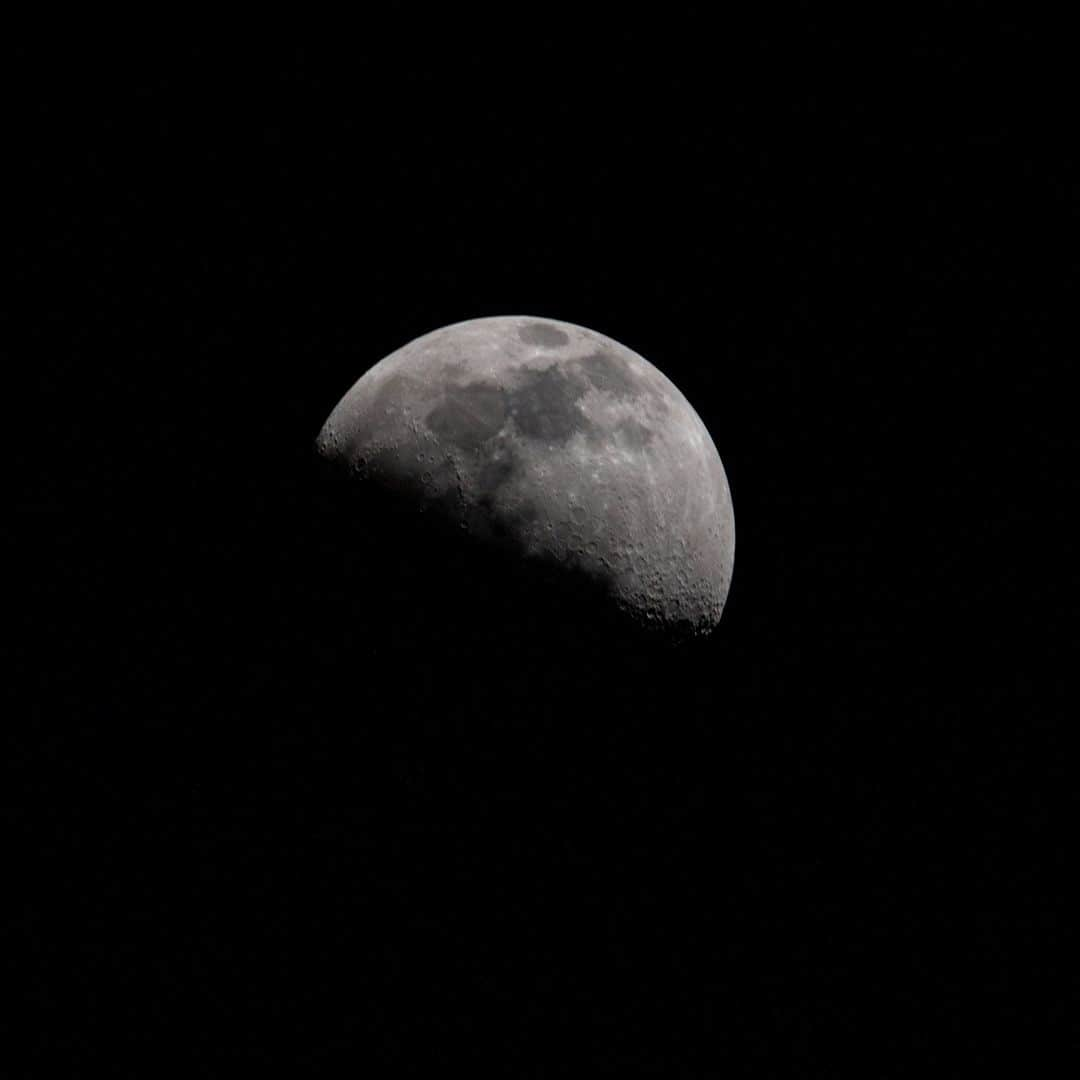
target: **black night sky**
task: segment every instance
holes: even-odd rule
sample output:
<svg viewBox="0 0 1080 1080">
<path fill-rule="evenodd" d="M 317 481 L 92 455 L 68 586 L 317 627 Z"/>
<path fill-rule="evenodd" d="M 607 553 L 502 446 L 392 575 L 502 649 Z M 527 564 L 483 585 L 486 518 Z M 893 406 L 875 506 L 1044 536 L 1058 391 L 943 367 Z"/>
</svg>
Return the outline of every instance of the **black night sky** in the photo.
<svg viewBox="0 0 1080 1080">
<path fill-rule="evenodd" d="M 555 18 L 534 28 L 413 24 L 291 35 L 21 46 L 9 138 L 16 289 L 8 294 L 13 366 L 31 385 L 6 399 L 18 431 L 15 498 L 30 557 L 16 561 L 18 701 L 7 717 L 9 894 L 19 1012 L 10 1077 L 245 1073 L 406 1075 L 477 1066 L 502 1076 L 892 1076 L 968 1074 L 1016 1050 L 1029 1062 L 1063 1021 L 1057 873 L 1065 864 L 1054 791 L 1064 774 L 1064 638 L 1052 631 L 1051 569 L 1070 499 L 1051 467 L 1066 451 L 1060 413 L 1038 401 L 1056 364 L 1047 315 L 1075 279 L 1052 269 L 1065 250 L 1060 204 L 1076 166 L 1050 160 L 1054 63 L 1022 27 L 827 25 L 803 12 L 797 25 L 707 28 L 703 18 L 593 30 Z M 738 534 L 733 585 L 721 626 L 709 641 L 674 653 L 569 647 L 570 607 L 524 635 L 468 593 L 418 535 L 366 560 L 312 473 L 311 444 L 329 410 L 364 370 L 407 341 L 449 322 L 501 313 L 542 315 L 595 328 L 645 355 L 683 390 L 712 433 L 730 479 Z"/>
</svg>

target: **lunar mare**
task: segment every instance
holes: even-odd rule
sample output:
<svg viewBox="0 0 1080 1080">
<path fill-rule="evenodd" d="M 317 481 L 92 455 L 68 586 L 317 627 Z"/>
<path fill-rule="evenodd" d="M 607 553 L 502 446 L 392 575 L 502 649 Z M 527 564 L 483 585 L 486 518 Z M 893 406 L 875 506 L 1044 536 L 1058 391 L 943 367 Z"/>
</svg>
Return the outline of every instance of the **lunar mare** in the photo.
<svg viewBox="0 0 1080 1080">
<path fill-rule="evenodd" d="M 501 316 L 474 319 L 446 326 L 413 340 L 375 364 L 348 391 L 328 417 L 315 442 L 318 455 L 344 469 L 357 494 L 376 489 L 395 494 L 416 511 L 438 519 L 478 544 L 514 551 L 520 567 L 560 568 L 600 585 L 613 609 L 630 624 L 678 638 L 707 633 L 717 625 L 726 602 L 734 561 L 734 517 L 727 478 L 715 445 L 699 416 L 675 385 L 643 357 L 611 338 L 578 325 L 541 317 Z"/>
</svg>

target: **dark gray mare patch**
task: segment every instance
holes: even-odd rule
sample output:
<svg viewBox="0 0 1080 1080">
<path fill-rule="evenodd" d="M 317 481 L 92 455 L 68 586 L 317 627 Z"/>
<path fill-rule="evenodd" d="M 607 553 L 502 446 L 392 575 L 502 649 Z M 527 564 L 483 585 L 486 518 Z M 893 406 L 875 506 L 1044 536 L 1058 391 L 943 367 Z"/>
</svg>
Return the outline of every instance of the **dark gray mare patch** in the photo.
<svg viewBox="0 0 1080 1080">
<path fill-rule="evenodd" d="M 510 394 L 510 411 L 521 434 L 529 438 L 552 442 L 567 441 L 576 431 L 585 431 L 592 426 L 576 404 L 585 393 L 585 386 L 555 364 L 543 370 L 519 369 L 520 383 Z"/>
<path fill-rule="evenodd" d="M 461 386 L 451 386 L 447 390 L 443 401 L 428 413 L 426 420 L 429 429 L 437 436 L 464 450 L 473 450 L 498 433 L 505 422 L 508 410 L 505 392 L 490 382 L 478 381 Z"/>
<path fill-rule="evenodd" d="M 582 373 L 596 389 L 618 397 L 634 397 L 643 396 L 649 392 L 649 388 L 634 374 L 628 363 L 603 351 L 599 351 L 578 361 Z"/>
<path fill-rule="evenodd" d="M 569 343 L 569 338 L 566 333 L 549 323 L 536 322 L 527 325 L 519 330 L 519 338 L 523 343 L 550 348 L 562 347 Z"/>
</svg>

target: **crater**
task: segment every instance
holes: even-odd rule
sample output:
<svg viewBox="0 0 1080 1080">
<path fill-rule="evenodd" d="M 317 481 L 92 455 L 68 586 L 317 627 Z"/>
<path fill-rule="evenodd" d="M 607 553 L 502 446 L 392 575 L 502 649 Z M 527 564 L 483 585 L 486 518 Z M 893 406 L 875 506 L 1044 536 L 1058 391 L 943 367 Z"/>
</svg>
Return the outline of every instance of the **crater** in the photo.
<svg viewBox="0 0 1080 1080">
<path fill-rule="evenodd" d="M 566 333 L 548 323 L 536 322 L 519 329 L 519 338 L 524 343 L 549 348 L 563 347 L 569 343 L 569 338 Z"/>
</svg>

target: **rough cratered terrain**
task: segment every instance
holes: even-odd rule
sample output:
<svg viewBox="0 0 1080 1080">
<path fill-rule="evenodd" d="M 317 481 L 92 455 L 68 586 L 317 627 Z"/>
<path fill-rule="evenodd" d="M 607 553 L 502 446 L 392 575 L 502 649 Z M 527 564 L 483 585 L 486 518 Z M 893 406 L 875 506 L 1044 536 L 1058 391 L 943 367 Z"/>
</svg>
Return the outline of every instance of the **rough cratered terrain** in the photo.
<svg viewBox="0 0 1080 1080">
<path fill-rule="evenodd" d="M 506 560 L 507 573 L 537 573 L 547 581 L 581 582 L 626 623 L 678 638 L 706 633 L 720 620 L 733 568 L 734 522 L 726 475 L 712 440 L 697 414 L 672 382 L 639 355 L 608 337 L 569 323 L 523 315 L 476 319 L 447 326 L 414 340 L 383 359 L 360 378 L 336 406 L 317 437 L 318 455 L 345 471 L 357 494 L 394 495 L 397 505 L 451 530 L 477 549 Z"/>
</svg>

